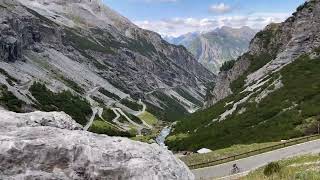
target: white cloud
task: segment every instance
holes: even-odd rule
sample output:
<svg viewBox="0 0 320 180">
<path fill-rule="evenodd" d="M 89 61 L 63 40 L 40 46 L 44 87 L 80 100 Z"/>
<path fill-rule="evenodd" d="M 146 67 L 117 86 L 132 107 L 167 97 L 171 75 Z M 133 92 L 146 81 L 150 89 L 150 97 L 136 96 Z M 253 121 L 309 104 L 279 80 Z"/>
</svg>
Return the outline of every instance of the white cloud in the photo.
<svg viewBox="0 0 320 180">
<path fill-rule="evenodd" d="M 223 3 L 218 3 L 220 4 L 215 4 L 210 6 L 209 8 L 209 12 L 222 14 L 225 13 L 230 12 L 232 10 L 230 6 Z"/>
<path fill-rule="evenodd" d="M 138 1 L 142 2 L 140 1 L 150 3 L 154 2 L 167 3 L 176 2 L 179 0 L 132 0 L 134 1 Z"/>
<path fill-rule="evenodd" d="M 249 15 L 229 16 L 217 16 L 210 18 L 176 18 L 168 19 L 157 21 L 135 21 L 134 23 L 142 28 L 150 30 L 157 32 L 162 35 L 171 36 L 177 36 L 191 32 L 203 32 L 210 31 L 218 27 L 227 26 L 238 28 L 244 26 L 248 26 L 255 29 L 261 29 L 272 22 L 276 22 L 276 23 L 284 21 L 284 20 L 291 15 L 287 13 L 254 13 Z"/>
</svg>

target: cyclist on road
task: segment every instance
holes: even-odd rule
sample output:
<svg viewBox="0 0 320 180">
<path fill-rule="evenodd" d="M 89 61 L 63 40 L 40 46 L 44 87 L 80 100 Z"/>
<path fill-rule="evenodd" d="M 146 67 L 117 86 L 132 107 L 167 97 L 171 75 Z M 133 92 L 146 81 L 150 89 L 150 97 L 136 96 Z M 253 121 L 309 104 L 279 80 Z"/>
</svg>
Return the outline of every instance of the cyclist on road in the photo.
<svg viewBox="0 0 320 180">
<path fill-rule="evenodd" d="M 232 171 L 231 169 L 231 174 L 235 174 L 240 173 L 240 168 L 236 165 L 238 164 L 233 164 Z"/>
</svg>

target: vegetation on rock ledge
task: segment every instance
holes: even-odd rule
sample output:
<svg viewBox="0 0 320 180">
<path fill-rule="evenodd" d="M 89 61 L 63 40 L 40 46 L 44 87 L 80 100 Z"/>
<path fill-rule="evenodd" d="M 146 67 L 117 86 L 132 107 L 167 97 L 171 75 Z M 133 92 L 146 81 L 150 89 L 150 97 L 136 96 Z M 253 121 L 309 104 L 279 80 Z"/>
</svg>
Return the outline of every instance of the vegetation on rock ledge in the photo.
<svg viewBox="0 0 320 180">
<path fill-rule="evenodd" d="M 220 71 L 227 71 L 233 68 L 234 65 L 236 61 L 234 60 L 230 60 L 232 61 L 228 61 L 224 62 L 220 68 Z"/>
<path fill-rule="evenodd" d="M 37 100 L 39 104 L 37 105 L 40 110 L 49 112 L 50 111 L 63 111 L 69 115 L 81 125 L 85 125 L 87 122 L 87 117 L 91 115 L 92 112 L 90 104 L 85 100 L 78 96 L 74 95 L 70 92 L 68 91 L 64 91 L 60 93 L 54 93 L 47 89 L 45 85 L 36 82 L 31 86 L 30 91 L 31 92 L 33 97 Z"/>
<path fill-rule="evenodd" d="M 17 98 L 12 92 L 8 91 L 8 87 L 5 85 L 0 85 L 0 105 L 6 108 L 11 111 L 18 112 L 23 112 L 22 109 L 22 108 L 25 104 L 26 103 L 22 101 Z"/>
</svg>

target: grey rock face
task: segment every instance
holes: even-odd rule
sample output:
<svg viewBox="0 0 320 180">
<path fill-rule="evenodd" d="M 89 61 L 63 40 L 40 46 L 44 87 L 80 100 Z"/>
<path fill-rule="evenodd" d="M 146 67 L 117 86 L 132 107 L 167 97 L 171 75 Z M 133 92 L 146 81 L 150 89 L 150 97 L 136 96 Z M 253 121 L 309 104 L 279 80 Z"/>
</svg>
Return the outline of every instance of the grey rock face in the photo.
<svg viewBox="0 0 320 180">
<path fill-rule="evenodd" d="M 82 129 L 82 126 L 77 123 L 68 115 L 62 112 L 49 112 L 45 113 L 41 112 L 36 112 L 21 114 L 10 112 L 4 110 L 0 110 L 2 127 L 0 127 L 2 130 L 6 130 L 9 128 L 33 127 L 44 126 L 48 126 L 63 129 L 73 130 L 77 130 Z"/>
<path fill-rule="evenodd" d="M 22 47 L 21 42 L 16 35 L 16 34 L 10 27 L 10 26 L 6 20 L 3 20 L 1 23 L 0 28 L 1 32 L 0 39 L 0 56 L 2 60 L 13 62 L 19 58 L 21 58 L 22 52 Z"/>
<path fill-rule="evenodd" d="M 15 37 L 9 36 L 7 37 L 2 38 L 0 46 L 1 46 L 1 52 L 0 57 L 6 61 L 13 62 L 17 60 L 19 58 L 21 58 L 21 44 Z"/>
<path fill-rule="evenodd" d="M 23 49 L 29 49 L 35 44 L 41 42 L 41 35 L 39 31 L 40 23 L 39 21 L 24 17 L 18 18 L 10 16 L 7 11 L 1 11 L 0 13 L 2 17 L 0 19 L 0 29 L 1 33 L 0 38 L 0 57 L 5 61 L 10 62 L 14 62 L 21 59 L 23 55 Z"/>
<path fill-rule="evenodd" d="M 208 98 L 205 104 L 205 107 L 209 107 L 213 105 L 219 101 L 227 97 L 233 93 L 230 87 L 231 83 L 237 79 L 239 77 L 246 71 L 250 64 L 249 60 L 245 58 L 239 58 L 232 69 L 232 70 L 225 72 L 220 72 L 218 77 L 217 77 L 215 86 L 213 90 L 208 94 Z"/>
<path fill-rule="evenodd" d="M 246 85 L 253 84 L 266 77 L 268 74 L 276 72 L 293 61 L 302 54 L 311 52 L 320 46 L 320 1 L 318 0 L 312 0 L 307 2 L 295 13 L 283 23 L 277 24 L 269 24 L 263 31 L 259 32 L 251 42 L 248 53 L 239 58 L 237 62 L 233 68 L 227 72 L 223 72 L 219 74 L 215 88 L 211 92 L 211 97 L 207 104 L 209 106 L 226 97 L 232 93 L 230 86 L 231 83 L 245 73 L 247 73 Z M 247 72 L 251 62 L 248 55 L 255 56 L 259 56 L 265 54 L 273 58 L 271 61 L 261 68 L 253 72 Z"/>
<path fill-rule="evenodd" d="M 53 179 L 81 179 L 85 180 L 90 179 L 117 179 L 122 180 L 126 179 L 139 180 L 193 180 L 194 176 L 183 163 L 179 160 L 170 152 L 161 148 L 157 144 L 150 145 L 123 138 L 113 138 L 82 131 L 70 130 L 81 125 L 75 125 L 75 122 L 63 113 L 46 113 L 40 112 L 29 114 L 17 114 L 5 111 L 0 111 L 0 115 L 1 119 L 0 124 L 1 129 L 0 134 L 0 179 L 38 179 L 42 180 Z M 52 119 L 52 123 L 48 123 L 40 119 L 50 120 L 53 116 L 62 118 L 58 118 Z M 43 123 L 35 123 L 39 118 Z M 70 129 L 60 129 L 65 127 Z M 13 124 L 12 120 L 16 121 Z M 24 124 L 24 126 L 19 125 Z"/>
<path fill-rule="evenodd" d="M 297 12 L 293 14 L 293 16 L 289 18 L 284 22 L 274 27 L 270 25 L 273 32 L 272 37 L 270 41 L 269 48 L 270 54 L 275 54 L 275 58 L 263 67 L 249 75 L 247 79 L 246 84 L 252 83 L 264 77 L 268 74 L 278 71 L 288 64 L 294 61 L 298 57 L 303 54 L 312 52 L 316 48 L 320 47 L 320 37 L 319 33 L 320 27 L 319 28 L 320 18 L 320 0 L 312 0 L 307 2 L 299 8 Z"/>
</svg>

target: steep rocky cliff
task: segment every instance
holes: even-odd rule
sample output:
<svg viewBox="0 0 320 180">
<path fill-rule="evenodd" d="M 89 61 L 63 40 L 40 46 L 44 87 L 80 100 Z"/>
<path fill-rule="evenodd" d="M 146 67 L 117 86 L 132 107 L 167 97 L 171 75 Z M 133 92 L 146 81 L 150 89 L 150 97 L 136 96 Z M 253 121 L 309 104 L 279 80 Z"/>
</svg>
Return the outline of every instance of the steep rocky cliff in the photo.
<svg viewBox="0 0 320 180">
<path fill-rule="evenodd" d="M 309 53 L 319 46 L 319 20 L 320 22 L 319 13 L 319 5 L 317 0 L 305 4 L 297 9 L 299 10 L 284 22 L 279 24 L 270 24 L 262 31 L 257 34 L 250 44 L 249 50 L 244 56 L 240 57 L 232 69 L 227 72 L 221 72 L 217 78 L 216 86 L 211 93 L 213 98 L 207 102 L 210 104 L 214 104 L 218 101 L 232 94 L 232 88 L 230 87 L 230 83 L 236 80 L 241 76 L 245 76 L 245 85 L 255 83 L 264 78 L 269 74 L 278 71 L 283 67 L 295 60 L 296 58 L 305 53 Z"/>
<path fill-rule="evenodd" d="M 170 152 L 155 144 L 151 145 L 133 141 L 123 138 L 114 138 L 102 135 L 98 135 L 80 130 L 82 126 L 78 124 L 69 116 L 64 113 L 52 112 L 53 113 L 36 112 L 28 114 L 21 114 L 0 110 L 0 115 L 1 119 L 0 124 L 0 179 L 57 179 L 66 180 L 77 179 L 81 180 L 94 179 L 118 179 L 147 180 L 155 179 L 188 180 L 193 180 L 194 176 L 183 163 L 179 160 Z"/>
<path fill-rule="evenodd" d="M 141 99 L 159 112 L 164 120 L 175 120 L 165 113 L 172 101 L 179 109 L 178 114 L 192 112 L 200 106 L 204 100 L 205 84 L 214 79 L 214 75 L 197 62 L 185 48 L 172 45 L 166 42 L 156 33 L 138 28 L 127 19 L 107 7 L 99 0 L 12 0 L 0 0 L 0 65 L 1 69 L 0 82 L 11 93 L 26 104 L 29 110 L 42 103 L 28 89 L 37 81 L 46 85 L 52 92 L 57 93 L 67 90 L 83 98 L 91 96 L 96 103 L 111 107 L 126 105 L 122 103 L 120 99 L 127 99 L 132 102 Z M 161 94 L 162 99 L 153 93 Z"/>
<path fill-rule="evenodd" d="M 217 78 L 215 87 L 208 95 L 207 109 L 195 113 L 178 123 L 168 141 L 172 148 L 195 150 L 204 146 L 214 149 L 227 147 L 237 144 L 245 144 L 278 141 L 312 134 L 317 132 L 317 125 L 319 121 L 320 79 L 320 49 L 320 0 L 311 0 L 298 7 L 296 12 L 284 22 L 279 24 L 270 24 L 263 31 L 259 32 L 251 42 L 249 51 L 239 58 L 230 70 L 220 73 Z"/>
<path fill-rule="evenodd" d="M 171 40 L 170 42 L 180 45 L 184 45 L 195 57 L 202 64 L 214 73 L 218 73 L 221 66 L 224 62 L 236 59 L 241 55 L 248 50 L 249 45 L 250 41 L 254 36 L 256 32 L 248 27 L 243 27 L 238 29 L 234 28 L 226 27 L 222 27 L 210 32 L 204 33 L 195 33 L 184 35 L 180 37 Z"/>
</svg>

